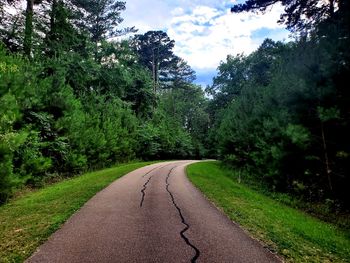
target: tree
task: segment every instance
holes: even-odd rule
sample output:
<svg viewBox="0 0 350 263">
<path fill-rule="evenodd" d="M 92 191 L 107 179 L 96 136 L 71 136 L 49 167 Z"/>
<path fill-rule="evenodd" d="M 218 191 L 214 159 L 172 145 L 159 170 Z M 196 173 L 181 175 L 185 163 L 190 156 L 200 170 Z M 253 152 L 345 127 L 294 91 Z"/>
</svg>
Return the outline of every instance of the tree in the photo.
<svg viewBox="0 0 350 263">
<path fill-rule="evenodd" d="M 163 110 L 168 118 L 176 121 L 185 131 L 191 135 L 194 153 L 197 158 L 201 157 L 207 153 L 208 131 L 210 124 L 209 116 L 207 112 L 208 99 L 205 97 L 204 92 L 201 87 L 196 85 L 187 83 L 186 88 L 181 88 L 173 89 L 161 95 L 159 107 Z"/>
<path fill-rule="evenodd" d="M 125 11 L 125 2 L 114 0 L 72 0 L 72 3 L 76 6 L 85 10 L 80 14 L 83 15 L 85 11 L 85 17 L 79 21 L 82 27 L 87 30 L 90 34 L 92 41 L 96 43 L 102 41 L 103 39 L 110 38 L 114 37 L 126 32 L 133 32 L 135 28 L 118 29 L 119 24 L 124 20 L 121 17 L 121 11 Z"/>
<path fill-rule="evenodd" d="M 165 85 L 165 87 L 181 88 L 185 88 L 189 86 L 196 78 L 195 72 L 188 64 L 185 60 L 181 58 L 176 56 L 174 60 L 174 64 L 166 71 L 160 73 L 163 77 L 163 82 L 168 82 L 169 84 L 170 85 Z"/>
<path fill-rule="evenodd" d="M 153 88 L 155 94 L 159 88 L 166 88 L 183 87 L 195 80 L 195 73 L 187 63 L 187 62 L 173 53 L 173 49 L 176 41 L 170 39 L 166 33 L 162 31 L 149 31 L 142 35 L 135 35 L 131 43 L 135 51 L 139 56 L 139 62 L 152 72 Z"/>
<path fill-rule="evenodd" d="M 0 37 L 3 44 L 12 52 L 17 52 L 21 50 L 22 50 L 22 44 L 23 38 L 22 34 L 24 26 L 23 23 L 22 19 L 21 14 L 12 15 L 5 12 L 4 11 L 2 16 L 1 14 L 0 29 Z"/>
<path fill-rule="evenodd" d="M 287 28 L 293 31 L 302 31 L 309 30 L 315 27 L 315 25 L 329 18 L 333 18 L 337 8 L 341 8 L 346 1 L 347 0 L 329 0 L 325 1 L 317 0 L 298 0 L 294 1 L 286 0 L 248 0 L 242 4 L 236 4 L 231 8 L 231 12 L 238 13 L 248 11 L 257 11 L 264 12 L 268 7 L 277 3 L 281 3 L 285 8 L 285 13 L 281 14 L 279 22 L 287 24 Z"/>
<path fill-rule="evenodd" d="M 26 15 L 25 27 L 24 42 L 23 49 L 24 47 L 24 54 L 29 57 L 30 57 L 31 53 L 32 42 L 33 26 L 34 4 L 34 0 L 27 0 Z"/>
<path fill-rule="evenodd" d="M 216 104 L 216 108 L 223 108 L 227 106 L 235 97 L 239 95 L 242 88 L 242 84 L 247 78 L 249 69 L 246 64 L 246 59 L 244 55 L 239 55 L 235 56 L 229 55 L 228 54 L 226 62 L 221 62 L 218 68 L 218 76 L 214 77 L 212 86 L 207 87 L 206 91 L 212 96 L 213 96 L 213 100 L 212 104 Z"/>
<path fill-rule="evenodd" d="M 32 49 L 33 25 L 34 9 L 34 5 L 40 4 L 43 0 L 26 0 L 25 22 L 24 27 L 23 50 L 24 54 L 28 57 L 32 56 L 31 55 Z M 10 29 L 5 32 L 6 37 L 3 37 L 4 41 L 7 46 L 12 46 L 10 41 L 15 37 L 15 33 L 17 29 L 19 23 L 18 22 L 20 14 L 12 16 L 7 13 L 7 27 Z M 3 2 L 0 6 L 0 21 L 2 25 L 2 18 L 5 17 L 5 13 L 3 9 Z M 21 2 L 18 0 L 8 0 L 4 2 L 13 6 Z M 6 31 L 4 27 L 3 31 Z"/>
<path fill-rule="evenodd" d="M 160 86 L 161 77 L 166 78 L 168 74 L 166 73 L 176 61 L 176 57 L 173 52 L 175 41 L 170 39 L 166 33 L 162 31 L 149 31 L 142 35 L 135 35 L 135 36 L 132 42 L 132 45 L 139 56 L 139 62 L 152 72 L 153 88 L 155 94 Z"/>
<path fill-rule="evenodd" d="M 15 189 L 24 185 L 39 186 L 52 176 L 76 174 L 88 169 L 95 169 L 136 158 L 186 158 L 203 153 L 207 121 L 205 110 L 206 101 L 202 89 L 190 85 L 194 78 L 194 72 L 184 60 L 173 54 L 174 41 L 170 40 L 165 32 L 157 32 L 145 42 L 139 42 L 137 47 L 143 47 L 143 56 L 135 52 L 135 45 L 131 49 L 130 41 L 112 42 L 110 38 L 126 31 L 117 28 L 121 20 L 120 13 L 125 7 L 125 3 L 113 0 L 22 0 L 0 1 L 1 23 L 0 72 L 0 203 L 7 200 Z M 17 9 L 16 16 L 6 12 L 8 4 L 27 4 L 25 10 Z M 158 86 L 171 87 L 165 92 L 154 93 Z"/>
<path fill-rule="evenodd" d="M 214 98 L 209 103 L 214 110 L 215 125 L 211 127 L 214 140 L 218 141 L 219 155 L 225 162 L 242 169 L 246 169 L 275 190 L 292 193 L 310 200 L 335 200 L 336 204 L 345 206 L 346 190 L 344 186 L 349 183 L 349 169 L 350 145 L 348 136 L 349 128 L 349 91 L 343 83 L 349 83 L 349 61 L 348 40 L 343 21 L 345 17 L 336 13 L 333 21 L 324 21 L 308 37 L 286 44 L 266 39 L 257 50 L 248 56 L 228 56 L 227 60 L 220 65 L 218 75 L 214 80 L 213 86 L 208 89 Z"/>
<path fill-rule="evenodd" d="M 52 0 L 51 7 L 49 13 L 49 23 L 46 34 L 45 39 L 43 46 L 46 54 L 50 57 L 58 56 L 62 51 L 68 52 L 73 50 L 78 53 L 83 51 L 81 46 L 84 42 L 86 38 L 83 33 L 84 32 L 79 32 L 77 28 L 73 25 L 71 21 L 74 14 L 72 12 L 62 0 Z"/>
</svg>

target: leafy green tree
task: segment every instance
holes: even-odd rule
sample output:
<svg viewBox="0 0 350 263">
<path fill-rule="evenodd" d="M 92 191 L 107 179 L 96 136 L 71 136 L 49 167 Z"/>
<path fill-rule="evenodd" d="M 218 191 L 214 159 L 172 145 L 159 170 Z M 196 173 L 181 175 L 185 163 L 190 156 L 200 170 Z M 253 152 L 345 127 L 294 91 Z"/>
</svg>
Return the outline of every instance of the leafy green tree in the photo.
<svg viewBox="0 0 350 263">
<path fill-rule="evenodd" d="M 34 5 L 38 5 L 38 4 L 42 3 L 42 0 L 26 0 L 26 8 L 25 15 L 23 44 L 23 51 L 26 56 L 30 58 L 32 51 L 32 40 L 34 32 L 33 26 L 34 10 Z M 3 7 L 4 3 L 2 3 L 0 7 L 0 16 L 1 16 L 0 20 L 5 20 L 4 23 L 7 26 L 1 30 L 5 33 L 4 42 L 9 46 L 11 39 L 16 38 L 15 34 L 14 34 L 18 27 L 20 18 L 20 14 L 15 15 L 5 14 Z M 5 4 L 10 5 L 12 8 L 20 4 L 20 0 L 5 0 Z M 6 27 L 9 28 L 6 31 Z"/>
<path fill-rule="evenodd" d="M 14 52 L 18 52 L 23 50 L 23 34 L 25 26 L 24 23 L 23 18 L 21 13 L 13 14 L 7 12 L 5 8 L 17 9 L 20 3 L 21 2 L 15 0 L 11 1 L 1 1 L 0 6 L 0 37 L 2 42 L 10 51 Z"/>
<path fill-rule="evenodd" d="M 174 40 L 171 40 L 165 32 L 161 31 L 149 31 L 142 35 L 135 35 L 132 44 L 134 49 L 139 56 L 139 60 L 142 65 L 149 69 L 152 74 L 153 86 L 154 94 L 159 89 L 162 78 L 168 79 L 168 73 L 170 69 L 176 62 L 177 59 L 173 52 L 173 49 L 175 44 Z"/>
<path fill-rule="evenodd" d="M 12 192 L 13 188 L 17 187 L 31 179 L 31 174 L 23 174 L 17 173 L 19 167 L 28 165 L 30 160 L 25 157 L 16 163 L 18 154 L 23 148 L 31 149 L 33 154 L 39 152 L 31 147 L 31 142 L 38 139 L 38 133 L 32 132 L 29 126 L 25 125 L 25 113 L 29 111 L 35 105 L 41 105 L 42 97 L 40 93 L 47 87 L 45 81 L 38 81 L 35 76 L 39 68 L 31 67 L 29 63 L 15 56 L 6 55 L 6 51 L 0 46 L 0 55 L 1 59 L 0 68 L 0 95 L 1 105 L 0 142 L 0 164 L 3 169 L 1 169 L 1 178 L 0 201 L 6 200 Z M 44 172 L 50 167 L 45 164 L 41 165 L 39 158 L 34 169 L 38 169 Z M 33 160 L 34 156 L 27 155 Z"/>
<path fill-rule="evenodd" d="M 216 108 L 222 108 L 227 106 L 234 98 L 240 94 L 242 84 L 246 77 L 248 68 L 245 64 L 245 60 L 243 55 L 239 55 L 235 57 L 228 55 L 226 62 L 220 64 L 218 68 L 218 75 L 213 80 L 213 85 L 206 88 L 206 92 L 210 94 L 213 98 L 212 104 L 214 104 Z"/>
<path fill-rule="evenodd" d="M 80 32 L 74 25 L 72 21 L 74 14 L 62 0 L 53 0 L 50 6 L 49 13 L 50 20 L 47 28 L 47 32 L 45 32 L 45 39 L 42 46 L 43 51 L 51 58 L 54 57 L 59 57 L 60 55 L 64 55 L 72 51 L 77 54 L 81 54 L 85 55 L 84 52 L 86 52 L 87 38 L 84 32 Z"/>
<path fill-rule="evenodd" d="M 34 9 L 34 5 L 40 4 L 43 0 L 27 0 L 27 4 L 25 16 L 25 27 L 24 31 L 23 48 L 24 53 L 27 57 L 31 57 L 32 51 L 32 45 L 33 45 L 32 41 L 34 32 L 33 25 Z"/>
<path fill-rule="evenodd" d="M 114 0 L 72 0 L 73 4 L 83 9 L 86 13 L 84 19 L 81 19 L 80 22 L 85 29 L 89 32 L 91 36 L 91 40 L 94 42 L 99 42 L 105 39 L 113 37 L 120 35 L 123 31 L 118 28 L 119 24 L 124 20 L 121 17 L 121 12 L 125 10 L 125 2 Z"/>
<path fill-rule="evenodd" d="M 32 48 L 32 44 L 33 26 L 34 6 L 34 0 L 27 0 L 26 7 L 26 19 L 25 23 L 24 42 L 23 47 L 25 55 L 29 57 L 30 57 Z"/>
<path fill-rule="evenodd" d="M 173 89 L 170 91 L 163 94 L 160 98 L 159 108 L 162 109 L 168 118 L 174 120 L 191 136 L 191 140 L 194 157 L 200 158 L 207 154 L 208 142 L 208 132 L 210 125 L 210 120 L 207 111 L 208 99 L 204 95 L 202 88 L 189 83 L 186 88 L 178 89 Z"/>
<path fill-rule="evenodd" d="M 290 192 L 312 200 L 335 199 L 344 206 L 345 191 L 343 186 L 350 179 L 345 175 L 350 167 L 344 162 L 348 157 L 349 147 L 348 138 L 344 137 L 349 128 L 347 113 L 343 103 L 349 98 L 338 78 L 346 79 L 345 74 L 348 70 L 346 62 L 340 66 L 334 66 L 339 56 L 336 51 L 343 49 L 343 44 L 336 45 L 333 38 L 322 38 L 317 34 L 308 40 L 304 39 L 294 43 L 284 44 L 267 40 L 261 45 L 259 49 L 248 56 L 229 57 L 219 68 L 219 74 L 211 90 L 214 95 L 212 102 L 217 107 L 216 124 L 212 129 L 217 135 L 215 139 L 219 144 L 219 153 L 226 162 L 251 171 L 274 189 Z M 218 97 L 233 94 L 223 105 L 217 104 Z M 244 73 L 238 76 L 236 68 L 241 68 Z M 337 31 L 327 31 L 332 34 Z"/>
<path fill-rule="evenodd" d="M 182 88 L 187 88 L 196 79 L 196 75 L 194 70 L 189 66 L 185 60 L 181 58 L 176 56 L 174 60 L 174 64 L 166 71 L 161 73 L 163 77 L 162 80 L 163 84 L 163 88 L 173 88 L 177 89 Z"/>
<path fill-rule="evenodd" d="M 121 12 L 125 10 L 125 2 L 114 0 L 71 0 L 72 5 L 74 6 L 74 10 L 78 9 L 78 12 L 75 11 L 77 19 L 76 18 L 74 24 L 84 32 L 88 32 L 90 39 L 95 45 L 95 59 L 97 60 L 101 59 L 100 52 L 101 51 L 99 47 L 102 42 L 124 34 L 138 31 L 134 27 L 126 28 L 119 28 L 119 25 L 123 20 L 121 16 Z"/>
<path fill-rule="evenodd" d="M 138 144 L 138 156 L 147 159 L 163 159 L 190 158 L 193 154 L 193 146 L 190 134 L 183 129 L 178 121 L 165 113 L 162 109 L 158 109 L 154 114 L 152 119 L 139 127 L 137 140 Z"/>
</svg>

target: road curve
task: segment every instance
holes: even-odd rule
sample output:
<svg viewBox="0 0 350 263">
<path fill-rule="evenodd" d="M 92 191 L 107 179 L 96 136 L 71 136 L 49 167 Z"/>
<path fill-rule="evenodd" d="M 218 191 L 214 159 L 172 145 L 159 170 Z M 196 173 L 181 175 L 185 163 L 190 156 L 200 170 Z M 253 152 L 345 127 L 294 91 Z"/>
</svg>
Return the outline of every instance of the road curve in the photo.
<svg viewBox="0 0 350 263">
<path fill-rule="evenodd" d="M 177 262 L 202 262 L 219 263 L 228 262 L 232 263 L 249 262 L 281 262 L 279 259 L 250 237 L 211 204 L 188 180 L 185 175 L 185 166 L 196 161 L 175 161 L 155 164 L 138 169 L 117 180 L 92 198 L 37 250 L 26 262 L 48 262 L 52 263 L 89 262 Z"/>
</svg>

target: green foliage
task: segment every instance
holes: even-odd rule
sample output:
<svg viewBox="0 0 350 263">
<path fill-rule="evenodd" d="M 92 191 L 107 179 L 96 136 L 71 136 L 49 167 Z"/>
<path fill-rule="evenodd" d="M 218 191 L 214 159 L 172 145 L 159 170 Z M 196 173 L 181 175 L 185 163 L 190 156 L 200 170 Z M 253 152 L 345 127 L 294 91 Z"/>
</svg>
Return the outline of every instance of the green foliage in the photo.
<svg viewBox="0 0 350 263">
<path fill-rule="evenodd" d="M 124 162 L 135 158 L 136 144 L 135 140 L 138 121 L 127 103 L 121 101 L 112 90 L 108 90 L 103 94 L 99 91 L 86 91 L 78 98 L 69 84 L 75 84 L 69 80 L 70 68 L 65 65 L 71 65 L 71 57 L 58 59 L 48 59 L 51 63 L 49 69 L 53 74 L 46 76 L 41 73 L 47 70 L 46 62 L 42 64 L 37 63 L 32 66 L 20 58 L 5 54 L 2 48 L 1 53 L 1 116 L 0 128 L 1 134 L 1 199 L 5 200 L 14 188 L 24 183 L 38 185 L 50 174 L 78 172 L 90 168 L 95 168 L 113 164 L 117 162 Z"/>
<path fill-rule="evenodd" d="M 54 0 L 49 2 L 43 1 L 28 1 L 29 12 L 18 20 L 21 26 L 17 26 L 15 16 L 6 13 L 4 5 L 15 4 L 15 1 L 9 1 L 0 7 L 6 23 L 0 34 L 1 39 L 7 48 L 0 46 L 0 167 L 0 202 L 6 201 L 16 189 L 29 185 L 37 187 L 56 176 L 69 175 L 129 161 L 137 158 L 144 159 L 188 158 L 194 155 L 199 156 L 205 152 L 202 140 L 205 136 L 201 133 L 204 129 L 200 123 L 206 117 L 203 109 L 204 93 L 190 87 L 195 73 L 184 60 L 173 55 L 172 50 L 175 42 L 167 38 L 165 32 L 156 32 L 161 39 L 153 39 L 164 54 L 159 54 L 159 65 L 164 68 L 163 81 L 172 81 L 172 88 L 188 89 L 195 97 L 195 101 L 189 101 L 178 107 L 183 114 L 187 109 L 193 116 L 186 115 L 187 125 L 179 114 L 172 116 L 165 103 L 169 94 L 174 94 L 173 100 L 186 98 L 185 92 L 179 97 L 170 89 L 167 94 L 157 94 L 153 92 L 154 80 L 146 65 L 138 61 L 138 57 L 129 41 L 111 42 L 107 38 L 133 29 L 120 30 L 116 27 L 122 20 L 120 12 L 125 9 L 125 2 L 110 0 L 106 1 Z M 19 53 L 10 53 L 9 49 L 14 52 L 25 47 L 26 59 Z M 169 56 L 173 58 L 171 63 L 166 61 Z M 33 5 L 40 4 L 36 8 L 32 9 Z M 25 36 L 25 40 L 17 35 Z"/>
<path fill-rule="evenodd" d="M 168 119 L 174 121 L 191 136 L 193 151 L 193 155 L 198 158 L 207 155 L 208 141 L 207 135 L 210 123 L 209 116 L 207 112 L 208 99 L 205 98 L 202 88 L 194 85 L 186 85 L 185 87 L 181 86 L 175 88 L 164 93 L 161 98 L 159 107 L 164 111 Z"/>
<path fill-rule="evenodd" d="M 290 139 L 292 142 L 292 143 L 301 148 L 306 148 L 308 143 L 310 139 L 310 132 L 304 127 L 300 125 L 298 125 L 288 124 L 287 128 L 286 129 L 286 134 Z"/>
<path fill-rule="evenodd" d="M 148 159 L 167 159 L 188 158 L 193 156 L 193 146 L 190 134 L 183 130 L 180 124 L 170 116 L 161 111 L 157 111 L 151 121 L 140 127 L 137 140 L 139 146 L 138 155 Z"/>
<path fill-rule="evenodd" d="M 160 31 L 149 31 L 142 35 L 141 34 L 135 35 L 131 43 L 133 50 L 137 53 L 140 64 L 142 65 L 150 71 L 152 75 L 153 87 L 155 94 L 159 88 L 167 89 L 172 88 L 178 88 L 181 86 L 186 86 L 186 84 L 190 84 L 195 78 L 195 73 L 187 63 L 182 59 L 174 54 L 173 49 L 176 41 L 170 39 L 166 32 Z"/>
<path fill-rule="evenodd" d="M 16 130 L 14 126 L 22 118 L 21 106 L 26 92 L 21 89 L 21 84 L 26 83 L 24 72 L 24 65 L 16 57 L 7 57 L 1 45 L 0 48 L 0 59 L 1 63 L 0 74 L 0 152 L 0 200 L 6 200 L 12 192 L 12 189 L 20 183 L 20 179 L 13 173 L 13 160 L 16 150 L 25 143 L 27 135 L 26 131 L 22 130 Z"/>
<path fill-rule="evenodd" d="M 316 34 L 308 40 L 302 39 L 294 43 L 284 44 L 266 40 L 257 51 L 248 56 L 228 56 L 227 61 L 222 63 L 218 69 L 220 74 L 214 80 L 213 86 L 208 88 L 213 96 L 211 114 L 216 122 L 213 133 L 216 133 L 215 139 L 219 144 L 219 153 L 221 158 L 234 165 L 249 170 L 275 190 L 290 192 L 311 200 L 335 200 L 333 209 L 337 210 L 339 205 L 346 207 L 346 190 L 343 186 L 349 183 L 349 165 L 344 162 L 348 159 L 350 143 L 347 135 L 349 128 L 348 107 L 344 103 L 349 100 L 349 95 L 338 79 L 347 79 L 349 70 L 346 62 L 340 67 L 337 62 L 339 55 L 335 50 L 345 48 L 341 45 L 329 46 L 335 39 L 320 37 Z M 343 34 L 342 30 L 333 29 L 329 34 Z M 348 53 L 343 52 L 344 57 Z"/>
<path fill-rule="evenodd" d="M 340 111 L 335 107 L 334 107 L 327 109 L 320 107 L 318 107 L 317 110 L 319 119 L 323 122 L 325 122 L 336 119 L 339 119 L 340 113 Z"/>
<path fill-rule="evenodd" d="M 50 158 L 43 156 L 43 151 L 47 148 L 47 143 L 40 141 L 40 137 L 39 132 L 35 131 L 30 131 L 23 145 L 17 149 L 16 154 L 14 158 L 14 163 L 18 164 L 16 165 L 15 172 L 22 177 L 27 177 L 29 181 L 35 182 L 36 181 L 40 181 L 42 175 L 45 175 L 45 173 L 52 165 L 52 161 Z"/>
<path fill-rule="evenodd" d="M 107 38 L 118 36 L 119 34 L 123 33 L 123 30 L 119 30 L 118 26 L 123 20 L 121 17 L 121 11 L 125 10 L 125 2 L 113 0 L 72 0 L 73 4 L 80 8 L 84 10 L 80 15 L 84 15 L 80 25 L 88 31 L 89 31 L 92 41 L 95 42 L 101 41 Z M 126 31 L 134 31 L 131 29 L 126 29 Z"/>
<path fill-rule="evenodd" d="M 343 83 L 349 83 L 349 24 L 347 4 L 342 1 L 324 4 L 325 10 L 317 10 L 307 0 L 303 10 L 301 1 L 296 1 L 295 5 L 282 1 L 287 9 L 285 18 L 290 28 L 313 28 L 307 35 L 289 43 L 275 42 L 267 38 L 256 51 L 249 55 L 228 56 L 220 65 L 212 86 L 207 88 L 210 98 L 206 98 L 201 88 L 191 84 L 195 77 L 194 72 L 186 62 L 173 53 L 174 43 L 164 31 L 151 31 L 120 42 L 114 42 L 107 38 L 123 32 L 117 27 L 122 20 L 121 13 L 125 8 L 125 3 L 113 0 L 30 1 L 38 5 L 26 27 L 24 16 L 17 17 L 6 13 L 6 6 L 17 1 L 7 1 L 0 6 L 4 23 L 0 33 L 1 40 L 7 48 L 0 47 L 0 133 L 1 175 L 0 200 L 6 200 L 14 188 L 29 184 L 36 186 L 55 175 L 76 173 L 138 158 L 150 159 L 219 157 L 232 165 L 251 172 L 272 189 L 296 194 L 311 200 L 329 200 L 336 210 L 345 205 L 349 168 L 350 149 L 349 135 L 349 91 Z M 237 12 L 254 9 L 264 9 L 272 1 L 252 1 L 234 8 Z M 327 14 L 309 27 L 302 18 L 307 13 L 311 17 Z M 22 58 L 19 53 L 8 53 L 21 50 L 25 46 L 29 59 Z M 330 13 L 331 3 L 339 3 L 339 8 Z M 294 11 L 301 11 L 293 17 Z M 29 35 L 23 40 L 26 31 Z"/>
<path fill-rule="evenodd" d="M 206 110 L 208 102 L 204 95 L 204 93 L 200 87 L 188 84 L 185 86 L 180 86 L 173 89 L 169 89 L 160 96 L 159 105 L 152 117 L 148 122 L 140 127 L 137 140 L 140 146 L 139 151 L 139 156 L 143 156 L 150 159 L 175 158 L 201 158 L 207 155 L 209 142 L 207 137 L 209 125 L 209 116 Z"/>
</svg>

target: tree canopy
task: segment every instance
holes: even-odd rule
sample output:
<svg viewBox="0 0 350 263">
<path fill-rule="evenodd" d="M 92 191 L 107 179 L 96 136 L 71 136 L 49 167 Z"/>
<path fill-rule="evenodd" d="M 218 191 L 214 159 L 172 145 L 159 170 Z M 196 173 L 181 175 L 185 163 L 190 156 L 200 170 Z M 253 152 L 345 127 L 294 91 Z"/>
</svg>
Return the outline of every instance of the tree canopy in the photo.
<svg viewBox="0 0 350 263">
<path fill-rule="evenodd" d="M 204 154 L 205 148 L 199 134 L 200 127 L 199 120 L 206 114 L 201 107 L 206 100 L 200 89 L 192 83 L 194 73 L 184 60 L 173 54 L 174 41 L 161 31 L 146 36 L 148 43 L 138 42 L 142 49 L 135 50 L 135 40 L 114 41 L 112 37 L 134 30 L 120 28 L 121 15 L 125 7 L 125 2 L 110 0 L 69 0 L 36 1 L 28 0 L 26 9 L 14 15 L 6 12 L 6 5 L 13 5 L 20 10 L 18 1 L 1 2 L 1 12 L 0 61 L 0 202 L 6 201 L 15 190 L 25 185 L 38 186 L 57 176 L 66 176 L 138 158 L 143 159 L 188 158 Z M 166 96 L 154 91 L 154 83 L 171 86 L 175 91 L 177 87 L 185 87 L 188 94 L 193 93 L 193 99 L 178 103 L 178 99 L 182 100 L 185 96 L 185 92 L 167 92 Z M 200 115 L 188 115 L 185 120 L 170 110 L 166 101 L 172 101 L 177 112 L 199 112 Z M 158 70 L 151 72 L 152 64 L 141 54 L 149 51 L 149 44 L 154 46 L 154 66 Z"/>
<path fill-rule="evenodd" d="M 127 39 L 116 41 L 115 37 L 122 33 L 135 32 L 135 28 L 120 28 L 125 2 L 113 0 L 61 0 L 41 1 L 27 0 L 25 9 L 20 8 L 20 0 L 0 1 L 0 202 L 4 202 L 18 189 L 24 186 L 36 187 L 56 178 L 135 159 L 217 158 L 261 184 L 269 190 L 292 194 L 303 200 L 327 203 L 331 212 L 349 209 L 347 198 L 350 169 L 350 127 L 349 58 L 349 1 L 341 0 L 320 1 L 308 0 L 250 0 L 232 7 L 232 12 L 254 11 L 263 12 L 270 6 L 279 2 L 286 8 L 280 20 L 297 35 L 294 40 L 287 43 L 267 39 L 251 54 L 231 54 L 219 65 L 212 84 L 205 89 L 194 84 L 195 72 L 186 61 L 174 52 L 175 42 L 164 31 L 152 31 L 134 35 Z M 9 5 L 17 7 L 18 12 L 14 14 L 7 12 Z"/>
<path fill-rule="evenodd" d="M 286 24 L 288 29 L 295 31 L 305 30 L 309 30 L 322 21 L 333 18 L 336 12 L 340 8 L 345 8 L 345 4 L 346 0 L 329 0 L 325 1 L 319 0 L 297 0 L 293 1 L 285 0 L 248 0 L 241 4 L 236 4 L 231 8 L 231 12 L 237 13 L 241 12 L 250 11 L 257 11 L 264 12 L 269 7 L 277 3 L 283 4 L 284 8 L 284 12 L 281 16 L 279 22 Z"/>
<path fill-rule="evenodd" d="M 135 35 L 132 41 L 133 48 L 138 55 L 140 63 L 151 71 L 153 80 L 153 88 L 155 93 L 160 88 L 168 88 L 176 86 L 179 86 L 184 83 L 191 83 L 195 78 L 195 73 L 185 61 L 174 54 L 173 49 L 176 41 L 170 39 L 166 32 L 160 31 L 149 31 L 144 34 Z"/>
</svg>

